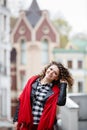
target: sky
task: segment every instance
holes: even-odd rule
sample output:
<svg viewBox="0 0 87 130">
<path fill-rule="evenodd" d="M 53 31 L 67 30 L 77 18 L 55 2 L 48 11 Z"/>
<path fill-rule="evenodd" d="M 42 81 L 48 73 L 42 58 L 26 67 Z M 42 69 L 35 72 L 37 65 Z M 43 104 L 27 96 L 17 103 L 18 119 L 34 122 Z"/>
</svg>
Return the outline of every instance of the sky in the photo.
<svg viewBox="0 0 87 130">
<path fill-rule="evenodd" d="M 51 19 L 56 18 L 59 16 L 65 17 L 64 18 L 69 24 L 72 28 L 72 33 L 78 33 L 82 32 L 87 34 L 87 0 L 37 0 L 37 2 L 41 10 L 47 10 L 49 11 L 49 15 Z M 14 6 L 13 8 L 13 12 L 16 12 L 18 7 L 21 7 L 25 9 L 29 8 L 32 1 L 33 0 L 15 0 Z M 14 1 L 12 0 L 8 0 L 12 2 Z M 11 7 L 12 9 L 12 5 L 11 3 Z"/>
</svg>

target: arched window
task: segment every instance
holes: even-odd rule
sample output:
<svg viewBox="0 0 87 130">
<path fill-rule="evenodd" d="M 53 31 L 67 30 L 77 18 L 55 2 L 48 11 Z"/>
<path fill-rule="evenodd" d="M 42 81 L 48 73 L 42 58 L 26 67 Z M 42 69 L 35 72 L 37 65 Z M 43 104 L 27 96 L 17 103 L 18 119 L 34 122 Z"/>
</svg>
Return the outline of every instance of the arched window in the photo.
<svg viewBox="0 0 87 130">
<path fill-rule="evenodd" d="M 41 56 L 42 64 L 47 64 L 49 61 L 49 49 L 48 40 L 46 39 L 45 38 L 42 42 L 42 49 Z"/>
<path fill-rule="evenodd" d="M 21 82 L 21 90 L 24 88 L 26 80 L 26 76 L 23 72 L 20 74 Z"/>
<path fill-rule="evenodd" d="M 26 54 L 26 43 L 24 39 L 22 39 L 21 42 L 21 64 L 25 65 L 27 60 L 25 59 L 27 59 Z"/>
<path fill-rule="evenodd" d="M 17 55 L 16 50 L 14 47 L 11 51 L 11 54 L 10 59 L 11 63 L 16 63 L 16 53 Z"/>
</svg>

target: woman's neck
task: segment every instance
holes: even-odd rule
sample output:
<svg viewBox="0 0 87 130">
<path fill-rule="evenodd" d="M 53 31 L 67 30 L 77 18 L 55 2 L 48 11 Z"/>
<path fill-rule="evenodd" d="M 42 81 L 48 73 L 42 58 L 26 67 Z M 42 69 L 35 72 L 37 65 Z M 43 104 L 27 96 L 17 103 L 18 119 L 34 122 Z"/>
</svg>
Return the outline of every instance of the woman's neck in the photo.
<svg viewBox="0 0 87 130">
<path fill-rule="evenodd" d="M 43 84 L 52 83 L 46 79 L 46 78 L 42 78 L 44 79 L 41 79 L 41 84 Z"/>
</svg>

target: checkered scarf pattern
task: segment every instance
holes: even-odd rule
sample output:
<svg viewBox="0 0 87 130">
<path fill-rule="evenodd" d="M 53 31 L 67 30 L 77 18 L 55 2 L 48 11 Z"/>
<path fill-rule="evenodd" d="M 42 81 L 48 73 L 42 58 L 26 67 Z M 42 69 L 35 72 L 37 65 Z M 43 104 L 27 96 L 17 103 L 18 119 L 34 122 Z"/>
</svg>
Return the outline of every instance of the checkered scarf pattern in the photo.
<svg viewBox="0 0 87 130">
<path fill-rule="evenodd" d="M 33 120 L 33 124 L 38 124 L 43 111 L 44 105 L 44 99 L 48 91 L 51 89 L 52 85 L 53 84 L 42 84 L 39 82 L 39 79 L 35 81 L 38 82 L 37 85 L 35 92 L 33 96 L 33 97 L 32 101 L 33 99 L 32 108 Z M 32 88 L 34 85 L 33 83 Z"/>
</svg>

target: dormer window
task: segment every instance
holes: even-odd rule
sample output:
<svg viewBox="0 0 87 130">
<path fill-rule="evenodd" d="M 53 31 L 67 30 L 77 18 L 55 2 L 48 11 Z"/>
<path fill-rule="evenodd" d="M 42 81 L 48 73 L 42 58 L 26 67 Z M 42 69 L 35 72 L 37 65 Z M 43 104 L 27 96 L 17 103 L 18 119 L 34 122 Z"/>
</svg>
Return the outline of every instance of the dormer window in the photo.
<svg viewBox="0 0 87 130">
<path fill-rule="evenodd" d="M 44 34 L 48 34 L 49 32 L 49 28 L 46 26 L 44 26 L 42 30 Z"/>
<path fill-rule="evenodd" d="M 23 25 L 19 30 L 20 35 L 21 34 L 24 34 L 25 32 L 25 27 Z"/>
</svg>

